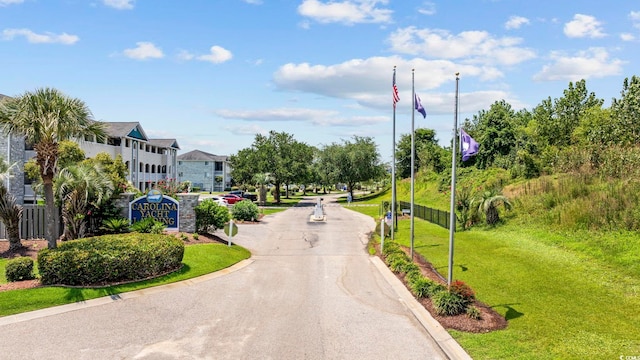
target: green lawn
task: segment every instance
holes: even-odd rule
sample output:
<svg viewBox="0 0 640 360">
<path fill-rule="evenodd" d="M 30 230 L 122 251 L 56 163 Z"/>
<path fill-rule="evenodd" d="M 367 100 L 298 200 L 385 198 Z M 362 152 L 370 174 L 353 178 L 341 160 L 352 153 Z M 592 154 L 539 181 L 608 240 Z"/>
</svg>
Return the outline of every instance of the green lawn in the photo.
<svg viewBox="0 0 640 360">
<path fill-rule="evenodd" d="M 475 334 L 451 331 L 455 339 L 476 359 L 616 359 L 623 355 L 637 356 L 640 352 L 640 278 L 632 276 L 616 263 L 604 261 L 585 252 L 557 246 L 554 234 L 523 226 L 507 225 L 494 230 L 476 230 L 456 233 L 453 278 L 465 281 L 475 290 L 480 301 L 491 306 L 509 320 L 507 329 L 484 334 Z M 440 273 L 447 276 L 449 237 L 448 230 L 415 218 L 415 251 L 429 260 Z M 396 238 L 403 245 L 409 246 L 409 220 L 401 220 Z M 371 209 L 360 207 L 350 208 L 371 215 Z"/>
<path fill-rule="evenodd" d="M 15 290 L 0 292 L 0 317 L 35 310 L 122 293 L 175 282 L 196 277 L 223 269 L 251 256 L 248 250 L 238 246 L 229 247 L 223 244 L 200 244 L 186 246 L 183 261 L 184 267 L 176 272 L 151 280 L 103 288 L 85 289 L 58 287 L 44 287 L 31 289 Z M 0 263 L 0 282 L 6 282 L 4 271 L 6 260 L 2 259 Z"/>
</svg>

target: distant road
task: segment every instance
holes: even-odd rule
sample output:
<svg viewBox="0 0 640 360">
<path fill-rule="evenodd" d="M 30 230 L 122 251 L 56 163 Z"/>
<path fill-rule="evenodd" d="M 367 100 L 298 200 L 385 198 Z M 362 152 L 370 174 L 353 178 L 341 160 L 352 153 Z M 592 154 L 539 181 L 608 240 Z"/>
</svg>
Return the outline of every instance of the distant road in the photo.
<svg viewBox="0 0 640 360">
<path fill-rule="evenodd" d="M 259 225 L 243 224 L 233 241 L 253 251 L 252 263 L 238 271 L 209 280 L 169 286 L 162 290 L 63 313 L 0 326 L 0 346 L 3 355 L 15 359 L 346 359 L 444 359 L 437 346 L 373 265 L 366 251 L 367 235 L 375 226 L 371 218 L 345 209 L 335 203 L 325 205 L 326 222 L 309 222 L 313 208 L 303 206 L 316 200 L 310 199 L 293 208 L 267 217 Z"/>
</svg>

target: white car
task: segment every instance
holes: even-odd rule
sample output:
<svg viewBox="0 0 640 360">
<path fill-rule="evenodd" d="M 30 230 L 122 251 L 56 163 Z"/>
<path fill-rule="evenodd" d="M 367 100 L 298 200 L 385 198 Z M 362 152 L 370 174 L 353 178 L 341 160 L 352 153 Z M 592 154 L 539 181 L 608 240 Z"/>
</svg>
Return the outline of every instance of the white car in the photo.
<svg viewBox="0 0 640 360">
<path fill-rule="evenodd" d="M 210 199 L 220 205 L 227 206 L 229 205 L 226 199 L 220 196 L 212 196 L 199 200 L 201 201 Z"/>
</svg>

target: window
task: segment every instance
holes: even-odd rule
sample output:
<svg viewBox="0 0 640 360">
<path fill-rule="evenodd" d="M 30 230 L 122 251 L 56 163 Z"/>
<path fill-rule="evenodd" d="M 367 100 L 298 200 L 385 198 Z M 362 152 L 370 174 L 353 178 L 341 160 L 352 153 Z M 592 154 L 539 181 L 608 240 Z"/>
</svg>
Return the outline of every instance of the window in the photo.
<svg viewBox="0 0 640 360">
<path fill-rule="evenodd" d="M 125 147 L 130 147 L 130 141 L 129 139 L 125 139 Z"/>
<path fill-rule="evenodd" d="M 209 165 L 209 162 L 207 161 L 206 160 L 204 165 L 207 166 Z"/>
<path fill-rule="evenodd" d="M 179 172 L 178 176 L 181 177 L 183 177 L 183 172 Z"/>
<path fill-rule="evenodd" d="M 216 162 L 215 165 L 215 171 L 222 171 L 223 169 L 223 163 L 221 162 Z"/>
<path fill-rule="evenodd" d="M 182 161 L 178 161 L 178 165 L 182 165 Z"/>
<path fill-rule="evenodd" d="M 205 172 L 204 175 L 205 178 L 209 178 L 210 176 L 211 175 L 207 172 Z"/>
</svg>

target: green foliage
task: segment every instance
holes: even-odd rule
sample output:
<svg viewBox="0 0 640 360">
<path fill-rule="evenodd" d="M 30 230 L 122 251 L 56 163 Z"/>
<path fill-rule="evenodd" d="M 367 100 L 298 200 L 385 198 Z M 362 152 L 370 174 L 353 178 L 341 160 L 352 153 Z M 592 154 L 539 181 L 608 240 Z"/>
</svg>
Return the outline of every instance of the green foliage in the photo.
<svg viewBox="0 0 640 360">
<path fill-rule="evenodd" d="M 406 265 L 409 264 L 408 259 L 404 257 L 397 257 L 391 256 L 386 259 L 393 259 L 389 261 L 389 266 L 392 271 L 396 273 L 401 273 Z"/>
<path fill-rule="evenodd" d="M 100 229 L 106 233 L 110 234 L 125 233 L 129 231 L 130 224 L 128 219 L 120 217 L 110 218 L 103 220 L 102 225 Z"/>
<path fill-rule="evenodd" d="M 435 310 L 438 315 L 448 316 L 452 316 L 461 314 L 465 313 L 468 305 L 468 301 L 463 298 L 459 295 L 455 293 L 449 291 L 443 290 L 445 291 L 440 291 L 432 295 L 432 299 Z"/>
<path fill-rule="evenodd" d="M 140 233 L 161 234 L 167 226 L 164 223 L 152 217 L 147 217 L 135 222 L 130 226 L 130 230 L 134 232 Z"/>
<path fill-rule="evenodd" d="M 259 213 L 259 209 L 257 205 L 250 201 L 244 200 L 236 203 L 231 207 L 232 218 L 237 220 L 250 221 L 254 221 L 258 219 Z"/>
<path fill-rule="evenodd" d="M 87 286 L 106 283 L 139 280 L 157 276 L 180 268 L 184 250 L 184 243 L 173 236 L 167 235 L 131 233 L 124 235 L 107 235 L 64 243 L 56 249 L 43 249 L 38 254 L 38 266 L 42 284 L 58 284 Z"/>
<path fill-rule="evenodd" d="M 412 262 L 407 262 L 403 267 L 401 270 L 402 273 L 407 274 L 411 272 L 418 271 L 420 271 L 420 269 L 418 265 Z"/>
<path fill-rule="evenodd" d="M 198 240 L 199 239 L 199 235 L 198 233 L 194 233 L 193 235 L 192 233 L 192 237 L 194 240 Z"/>
<path fill-rule="evenodd" d="M 435 288 L 436 284 L 435 282 L 425 277 L 422 276 L 417 278 L 409 284 L 412 292 L 416 297 L 421 298 L 427 298 L 433 295 L 432 289 Z"/>
<path fill-rule="evenodd" d="M 386 257 L 395 252 L 402 252 L 400 246 L 397 242 L 391 241 L 385 241 L 384 243 L 384 247 L 382 250 L 383 255 Z"/>
<path fill-rule="evenodd" d="M 480 310 L 475 306 L 471 305 L 472 306 L 468 306 L 466 310 L 466 315 L 470 318 L 476 320 L 481 320 L 482 318 Z"/>
<path fill-rule="evenodd" d="M 222 229 L 226 223 L 230 220 L 230 214 L 228 208 L 225 206 L 218 204 L 211 199 L 206 199 L 195 207 L 196 223 L 196 232 L 201 233 L 208 233 L 212 227 L 214 231 L 217 229 Z"/>
<path fill-rule="evenodd" d="M 13 282 L 14 281 L 30 280 L 35 278 L 33 271 L 34 267 L 34 262 L 32 258 L 28 257 L 19 257 L 8 260 L 5 267 L 5 274 L 7 281 Z"/>
</svg>

